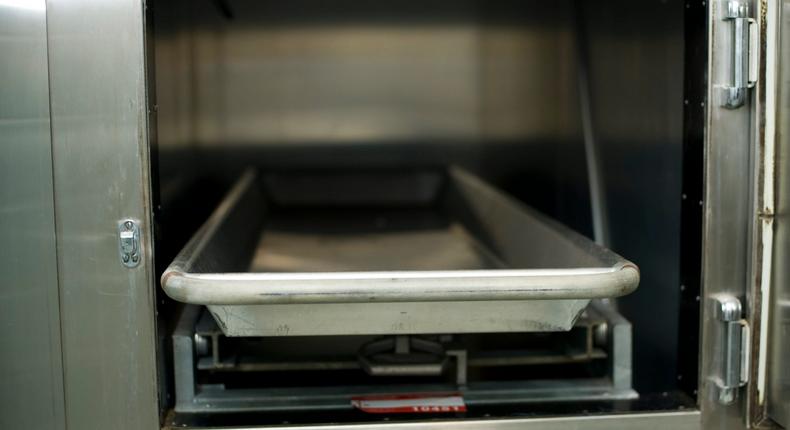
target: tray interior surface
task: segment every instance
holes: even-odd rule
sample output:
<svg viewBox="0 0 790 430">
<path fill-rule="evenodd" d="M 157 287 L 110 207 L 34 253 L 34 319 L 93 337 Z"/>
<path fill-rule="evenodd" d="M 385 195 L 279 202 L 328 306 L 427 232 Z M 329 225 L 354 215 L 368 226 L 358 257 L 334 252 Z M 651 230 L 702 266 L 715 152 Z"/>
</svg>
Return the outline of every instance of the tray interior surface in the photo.
<svg viewBox="0 0 790 430">
<path fill-rule="evenodd" d="M 466 270 L 505 268 L 505 264 L 480 242 L 474 238 L 462 224 L 432 208 L 396 209 L 391 208 L 345 209 L 324 209 L 307 208 L 273 211 L 261 234 L 249 270 L 251 272 L 323 272 L 379 270 Z"/>
</svg>

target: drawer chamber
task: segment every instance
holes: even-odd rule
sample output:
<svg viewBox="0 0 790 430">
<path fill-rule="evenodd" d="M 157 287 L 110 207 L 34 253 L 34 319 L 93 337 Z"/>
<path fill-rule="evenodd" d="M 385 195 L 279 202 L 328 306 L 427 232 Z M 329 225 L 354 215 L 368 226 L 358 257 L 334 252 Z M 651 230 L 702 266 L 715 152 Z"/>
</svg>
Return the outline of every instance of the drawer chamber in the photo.
<svg viewBox="0 0 790 430">
<path fill-rule="evenodd" d="M 558 343 L 577 330 L 587 311 L 603 301 L 636 324 L 634 342 L 662 346 L 638 349 L 641 373 L 672 373 L 672 361 L 656 366 L 673 348 L 675 310 L 667 310 L 674 296 L 665 279 L 658 285 L 656 268 L 675 264 L 665 242 L 677 239 L 665 226 L 678 222 L 669 203 L 675 174 L 655 175 L 668 162 L 669 140 L 651 135 L 658 112 L 611 118 L 623 109 L 593 105 L 593 121 L 607 121 L 600 137 L 612 231 L 608 246 L 637 264 L 599 247 L 575 231 L 591 236 L 587 180 L 576 84 L 577 63 L 571 1 L 539 6 L 536 2 L 380 2 L 375 6 L 349 0 L 322 6 L 309 2 L 232 1 L 233 19 L 224 18 L 211 3 L 194 7 L 167 2 L 157 54 L 157 82 L 160 104 L 160 168 L 169 250 L 159 258 L 163 297 L 179 311 L 181 303 L 207 308 L 220 343 L 249 342 L 269 345 L 273 338 L 302 345 L 305 353 L 258 371 L 238 354 L 235 371 L 194 364 L 197 378 L 214 375 L 194 386 L 207 394 L 237 370 L 267 387 L 267 379 L 294 378 L 292 394 L 305 394 L 332 377 L 293 370 L 314 349 L 341 350 L 329 344 L 336 339 L 446 336 L 532 341 L 532 335 L 556 336 Z M 594 60 L 590 74 L 594 103 L 601 103 L 599 81 L 606 72 L 627 86 L 636 85 L 627 70 L 598 70 L 601 64 Z M 585 400 L 633 399 L 628 361 L 626 391 L 612 391 L 612 378 Z M 505 383 L 490 378 L 497 394 L 482 403 L 507 404 Z M 251 397 L 243 410 L 279 410 L 275 403 Z M 539 386 L 546 380 L 513 374 L 511 387 Z M 364 381 L 372 391 L 394 391 L 393 385 L 372 376 Z M 199 327 L 187 325 L 173 340 L 193 343 Z M 664 16 L 621 4 L 627 17 Z M 670 78 L 641 68 L 644 79 L 661 84 Z M 663 30 L 641 25 L 646 34 L 665 44 Z M 286 409 L 308 411 L 319 403 L 290 404 Z M 604 36 L 597 21 L 585 21 L 597 37 Z M 656 328 L 656 315 L 666 315 L 666 329 Z M 213 403 L 216 412 L 231 412 L 230 404 Z M 595 369 L 609 358 L 597 358 L 586 364 Z M 585 383 L 565 380 L 581 394 Z M 174 225 L 182 229 L 180 239 L 172 241 Z M 560 366 L 547 373 L 562 381 Z M 671 3 L 666 10 L 679 11 L 684 5 Z M 631 356 L 629 340 L 618 344 Z M 270 348 L 257 359 L 273 359 Z M 180 411 L 201 411 L 201 403 Z M 657 391 L 635 386 L 641 394 Z M 638 47 L 641 32 L 631 36 Z M 352 353 L 341 362 L 356 361 Z"/>
</svg>

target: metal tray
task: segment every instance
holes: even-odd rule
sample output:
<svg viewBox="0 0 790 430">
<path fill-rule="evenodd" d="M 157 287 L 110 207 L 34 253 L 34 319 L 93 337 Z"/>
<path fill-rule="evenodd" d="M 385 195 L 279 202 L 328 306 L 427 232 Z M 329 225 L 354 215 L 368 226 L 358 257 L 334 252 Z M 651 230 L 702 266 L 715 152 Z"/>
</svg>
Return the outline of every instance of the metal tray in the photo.
<svg viewBox="0 0 790 430">
<path fill-rule="evenodd" d="M 462 169 L 451 167 L 441 172 L 342 174 L 272 175 L 260 178 L 255 171 L 246 172 L 207 221 L 163 273 L 161 280 L 165 292 L 173 299 L 187 303 L 206 305 L 227 336 L 267 336 L 559 331 L 569 330 L 591 299 L 616 297 L 632 292 L 638 286 L 639 270 L 634 264 L 509 197 Z"/>
</svg>

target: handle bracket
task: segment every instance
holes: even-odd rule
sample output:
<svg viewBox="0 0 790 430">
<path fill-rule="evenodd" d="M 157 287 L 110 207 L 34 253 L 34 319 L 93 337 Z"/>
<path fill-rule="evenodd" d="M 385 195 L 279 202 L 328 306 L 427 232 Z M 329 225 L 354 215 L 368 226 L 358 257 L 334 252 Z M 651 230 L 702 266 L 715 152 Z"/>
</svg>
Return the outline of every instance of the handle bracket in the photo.
<svg viewBox="0 0 790 430">
<path fill-rule="evenodd" d="M 725 5 L 723 20 L 731 23 L 732 29 L 732 60 L 731 65 L 732 69 L 730 83 L 722 87 L 722 106 L 728 109 L 735 109 L 745 105 L 749 89 L 755 86 L 757 79 L 757 70 L 756 66 L 757 52 L 756 43 L 758 39 L 756 21 L 750 17 L 750 10 L 748 2 L 744 0 L 728 0 Z"/>
<path fill-rule="evenodd" d="M 740 300 L 730 295 L 714 296 L 714 312 L 721 328 L 719 338 L 719 350 L 721 355 L 717 372 L 713 379 L 718 389 L 718 400 L 720 404 L 728 405 L 734 403 L 736 391 L 748 383 L 750 362 L 749 364 L 750 329 L 748 323 L 744 318 Z"/>
</svg>

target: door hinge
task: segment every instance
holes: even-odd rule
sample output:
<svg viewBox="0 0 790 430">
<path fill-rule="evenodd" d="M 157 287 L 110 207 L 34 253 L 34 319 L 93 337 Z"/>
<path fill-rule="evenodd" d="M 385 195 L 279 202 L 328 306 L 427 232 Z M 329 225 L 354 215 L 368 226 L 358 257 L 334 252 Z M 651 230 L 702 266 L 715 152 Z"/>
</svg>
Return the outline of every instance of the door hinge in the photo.
<svg viewBox="0 0 790 430">
<path fill-rule="evenodd" d="M 715 318 L 720 326 L 719 343 L 718 351 L 720 355 L 716 373 L 713 379 L 718 390 L 718 401 L 722 404 L 730 404 L 734 402 L 736 393 L 739 388 L 745 386 L 749 379 L 750 337 L 750 329 L 748 323 L 744 318 L 744 314 L 740 300 L 732 296 L 726 295 L 714 296 Z"/>
<path fill-rule="evenodd" d="M 731 67 L 730 83 L 722 87 L 722 106 L 729 109 L 735 109 L 744 105 L 746 101 L 749 89 L 755 86 L 757 80 L 758 38 L 757 28 L 755 20 L 751 18 L 748 0 L 730 0 L 725 2 L 723 21 L 729 22 L 732 28 Z"/>
<path fill-rule="evenodd" d="M 136 267 L 139 263 L 141 259 L 140 232 L 139 226 L 137 222 L 130 219 L 120 221 L 118 228 L 119 248 L 120 258 L 125 267 L 131 268 Z"/>
</svg>

